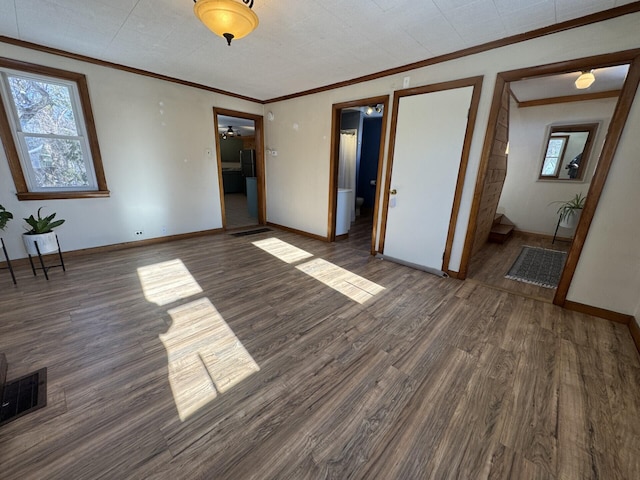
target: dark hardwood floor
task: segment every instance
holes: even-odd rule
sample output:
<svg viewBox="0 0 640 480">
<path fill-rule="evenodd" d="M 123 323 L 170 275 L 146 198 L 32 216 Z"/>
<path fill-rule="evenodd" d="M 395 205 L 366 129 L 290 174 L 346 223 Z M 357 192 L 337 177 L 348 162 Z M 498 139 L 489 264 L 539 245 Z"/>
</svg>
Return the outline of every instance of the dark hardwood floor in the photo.
<svg viewBox="0 0 640 480">
<path fill-rule="evenodd" d="M 48 406 L 0 428 L 0 476 L 3 480 L 22 479 L 446 479 L 640 479 L 640 362 L 626 326 L 560 309 L 550 304 L 470 282 L 442 278 L 373 258 L 365 251 L 340 243 L 330 244 L 276 230 L 243 238 L 222 234 L 106 253 L 67 257 L 67 272 L 52 269 L 49 282 L 19 265 L 17 288 L 8 275 L 0 276 L 0 351 L 7 355 L 9 380 L 43 367 L 48 367 Z"/>
</svg>

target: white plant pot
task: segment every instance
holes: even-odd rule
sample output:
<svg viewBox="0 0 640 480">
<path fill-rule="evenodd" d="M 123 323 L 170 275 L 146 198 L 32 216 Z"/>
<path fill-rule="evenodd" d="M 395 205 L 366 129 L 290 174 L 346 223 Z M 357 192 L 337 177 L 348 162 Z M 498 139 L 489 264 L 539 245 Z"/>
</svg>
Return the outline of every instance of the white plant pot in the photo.
<svg viewBox="0 0 640 480">
<path fill-rule="evenodd" d="M 50 233 L 31 235 L 23 234 L 23 240 L 26 250 L 29 255 L 38 255 L 38 249 L 41 254 L 45 254 L 55 252 L 58 250 L 57 238 L 55 232 L 48 232 Z M 36 250 L 36 243 L 37 242 L 38 247 Z"/>
<path fill-rule="evenodd" d="M 560 222 L 559 226 L 565 228 L 575 228 L 580 218 L 583 209 L 575 209 L 571 211 L 569 215 L 565 216 Z"/>
</svg>

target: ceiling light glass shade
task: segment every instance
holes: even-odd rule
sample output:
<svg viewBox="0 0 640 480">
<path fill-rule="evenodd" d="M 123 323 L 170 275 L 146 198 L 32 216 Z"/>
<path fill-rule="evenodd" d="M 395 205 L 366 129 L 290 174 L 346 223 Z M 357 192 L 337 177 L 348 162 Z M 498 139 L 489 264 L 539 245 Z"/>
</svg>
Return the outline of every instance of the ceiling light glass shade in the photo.
<svg viewBox="0 0 640 480">
<path fill-rule="evenodd" d="M 581 89 L 585 89 L 590 87 L 595 81 L 595 77 L 591 70 L 587 72 L 584 72 L 579 76 L 575 82 L 576 88 Z"/>
<path fill-rule="evenodd" d="M 235 0 L 197 0 L 194 6 L 194 13 L 203 23 L 207 27 L 216 34 L 227 39 L 229 46 L 232 39 L 236 39 L 243 38 L 254 30 L 258 25 L 259 21 L 257 15 L 246 5 Z"/>
</svg>

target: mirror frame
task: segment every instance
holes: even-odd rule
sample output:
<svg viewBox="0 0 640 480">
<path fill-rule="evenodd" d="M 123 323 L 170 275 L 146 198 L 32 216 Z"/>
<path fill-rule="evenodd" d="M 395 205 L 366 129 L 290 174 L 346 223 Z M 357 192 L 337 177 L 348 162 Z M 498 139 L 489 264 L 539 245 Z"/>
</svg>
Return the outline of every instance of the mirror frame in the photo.
<svg viewBox="0 0 640 480">
<path fill-rule="evenodd" d="M 548 181 L 584 181 L 584 174 L 588 165 L 592 148 L 594 143 L 599 123 L 593 121 L 592 123 L 576 124 L 559 124 L 550 126 L 548 132 L 544 146 L 539 170 L 538 179 Z M 563 133 L 566 132 L 589 132 L 582 152 L 582 157 L 579 166 L 577 174 L 575 178 L 559 178 L 559 174 L 564 163 L 565 163 L 564 156 L 566 145 L 563 146 L 563 155 L 557 165 L 555 175 L 542 175 L 544 164 L 549 143 L 554 133 Z"/>
</svg>

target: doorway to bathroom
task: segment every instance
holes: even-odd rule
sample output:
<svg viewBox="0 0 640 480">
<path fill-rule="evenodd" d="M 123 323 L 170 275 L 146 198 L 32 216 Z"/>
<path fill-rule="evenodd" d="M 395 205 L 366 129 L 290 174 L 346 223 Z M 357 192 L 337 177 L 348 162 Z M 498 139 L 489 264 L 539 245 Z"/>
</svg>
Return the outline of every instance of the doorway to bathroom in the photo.
<svg viewBox="0 0 640 480">
<path fill-rule="evenodd" d="M 376 226 L 378 222 L 378 202 L 381 178 L 381 170 L 387 122 L 388 96 L 369 98 L 333 105 L 332 126 L 332 153 L 331 157 L 328 236 L 330 240 L 348 243 L 355 249 L 365 251 L 374 254 L 376 250 Z"/>
</svg>

